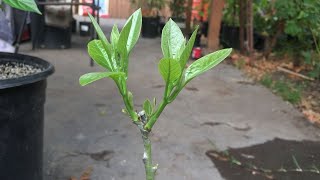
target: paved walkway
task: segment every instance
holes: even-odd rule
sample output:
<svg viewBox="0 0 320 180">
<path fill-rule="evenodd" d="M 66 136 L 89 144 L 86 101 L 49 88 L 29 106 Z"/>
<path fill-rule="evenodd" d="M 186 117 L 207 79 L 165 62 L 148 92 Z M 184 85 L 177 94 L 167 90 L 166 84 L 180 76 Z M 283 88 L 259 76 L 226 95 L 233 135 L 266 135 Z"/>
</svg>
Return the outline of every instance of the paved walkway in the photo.
<svg viewBox="0 0 320 180">
<path fill-rule="evenodd" d="M 290 105 L 274 95 L 267 89 L 259 85 L 253 85 L 241 72 L 229 65 L 221 64 L 215 69 L 192 81 L 173 103 L 167 107 L 155 127 L 152 135 L 153 143 L 154 161 L 159 164 L 157 179 L 184 180 L 223 180 L 221 176 L 210 159 L 206 157 L 205 152 L 212 148 L 211 141 L 220 149 L 224 149 L 228 147 L 243 147 L 261 143 L 277 137 L 285 139 L 304 140 L 302 139 L 319 140 L 320 131 L 307 123 L 301 114 Z M 121 111 L 123 103 L 112 80 L 106 79 L 85 87 L 78 85 L 78 77 L 84 73 L 102 70 L 98 66 L 90 67 L 85 47 L 86 38 L 75 37 L 73 41 L 73 48 L 66 50 L 41 50 L 31 51 L 29 45 L 22 46 L 22 52 L 43 58 L 54 64 L 56 68 L 55 74 L 49 78 L 48 83 L 45 123 L 45 180 L 67 180 L 71 176 L 80 176 L 81 172 L 89 166 L 93 167 L 92 180 L 140 180 L 144 179 L 143 165 L 141 160 L 143 151 L 141 138 L 137 129 Z M 157 64 L 161 56 L 160 39 L 140 39 L 131 56 L 129 72 L 130 76 L 128 84 L 129 88 L 133 93 L 136 106 L 140 108 L 145 98 L 161 97 L 163 93 L 163 82 L 157 70 Z M 107 31 L 111 26 L 107 23 L 105 27 Z"/>
</svg>

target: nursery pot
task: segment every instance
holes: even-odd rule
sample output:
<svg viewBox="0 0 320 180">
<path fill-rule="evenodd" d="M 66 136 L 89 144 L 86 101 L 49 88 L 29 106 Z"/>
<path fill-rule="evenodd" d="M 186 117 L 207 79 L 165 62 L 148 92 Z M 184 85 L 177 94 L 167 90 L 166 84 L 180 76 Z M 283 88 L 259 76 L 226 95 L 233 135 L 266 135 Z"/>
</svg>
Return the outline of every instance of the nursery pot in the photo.
<svg viewBox="0 0 320 180">
<path fill-rule="evenodd" d="M 91 23 L 89 22 L 88 22 L 83 21 L 79 22 L 79 28 L 80 36 L 90 36 L 91 28 Z"/>
<path fill-rule="evenodd" d="M 239 27 L 231 26 L 223 24 L 221 25 L 220 34 L 220 41 L 223 46 L 227 47 L 231 47 L 236 49 L 240 49 L 239 38 Z"/>
<path fill-rule="evenodd" d="M 143 17 L 142 20 L 142 36 L 148 38 L 154 38 L 158 36 L 159 32 L 159 17 Z"/>
<path fill-rule="evenodd" d="M 39 72 L 33 74 L 15 78 L 0 80 L 0 180 L 42 180 L 43 178 L 42 166 L 43 146 L 43 138 L 44 110 L 46 83 L 46 78 L 54 72 L 54 67 L 49 63 L 39 58 L 25 55 L 6 53 L 0 53 L 0 65 L 14 63 L 22 63 L 30 66 L 39 68 Z"/>
</svg>

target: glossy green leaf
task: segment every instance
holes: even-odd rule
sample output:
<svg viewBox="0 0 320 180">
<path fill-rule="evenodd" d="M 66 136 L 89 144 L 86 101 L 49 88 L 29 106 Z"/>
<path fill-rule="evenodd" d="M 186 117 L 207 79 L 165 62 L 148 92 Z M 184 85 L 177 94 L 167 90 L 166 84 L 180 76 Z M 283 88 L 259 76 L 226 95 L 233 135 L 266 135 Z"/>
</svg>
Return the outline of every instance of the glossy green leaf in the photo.
<svg viewBox="0 0 320 180">
<path fill-rule="evenodd" d="M 148 98 L 147 100 L 145 100 L 143 104 L 143 108 L 147 116 L 150 116 L 152 114 L 153 110 L 151 103 L 150 102 Z"/>
<path fill-rule="evenodd" d="M 198 29 L 198 26 L 192 34 L 189 40 L 180 57 L 179 61 L 182 69 L 184 69 L 185 66 L 188 61 L 193 48 L 194 44 Z"/>
<path fill-rule="evenodd" d="M 164 57 L 165 58 L 171 58 L 176 59 L 180 48 L 184 41 L 184 37 L 180 29 L 176 23 L 172 20 L 170 19 L 166 24 L 163 29 L 162 32 L 161 42 L 161 46 Z"/>
<path fill-rule="evenodd" d="M 119 39 L 118 42 L 117 49 L 121 56 L 121 66 L 120 64 L 121 69 L 125 72 L 127 72 L 128 62 L 128 57 L 127 44 L 130 31 L 132 23 L 132 18 L 130 18 L 120 33 Z"/>
<path fill-rule="evenodd" d="M 92 73 L 88 73 L 81 76 L 79 80 L 80 85 L 84 86 L 100 79 L 104 78 L 109 77 L 113 79 L 117 78 L 121 76 L 124 76 L 125 74 L 121 72 L 94 72 Z"/>
<path fill-rule="evenodd" d="M 122 29 L 120 33 L 118 43 L 118 47 L 119 51 L 127 53 L 128 52 L 127 50 L 127 46 L 128 38 L 129 36 L 132 23 L 132 19 L 131 16 L 125 25 Z"/>
<path fill-rule="evenodd" d="M 93 40 L 88 43 L 88 52 L 90 56 L 96 63 L 110 71 L 113 71 L 112 65 L 108 55 L 103 46 L 101 40 Z"/>
<path fill-rule="evenodd" d="M 176 56 L 179 61 L 180 59 L 180 58 L 186 46 L 186 39 L 184 39 L 183 42 L 180 47 L 178 51 L 177 56 Z"/>
<path fill-rule="evenodd" d="M 3 2 L 4 2 L 14 8 L 15 8 L 26 11 L 35 12 L 39 14 L 41 14 L 41 13 L 38 8 L 37 5 L 34 0 L 3 0 Z"/>
<path fill-rule="evenodd" d="M 116 25 L 114 25 L 111 32 L 111 42 L 114 48 L 118 47 L 117 46 L 117 43 L 120 35 L 119 31 Z"/>
<path fill-rule="evenodd" d="M 164 58 L 160 60 L 158 67 L 160 73 L 167 84 L 173 84 L 179 79 L 181 72 L 181 68 L 179 63 L 177 60 L 169 58 Z"/>
<path fill-rule="evenodd" d="M 138 41 L 141 29 L 142 21 L 141 9 L 137 9 L 129 18 L 129 19 L 132 18 L 132 24 L 130 30 L 129 36 L 127 42 L 127 52 L 130 53 L 130 52 L 136 43 Z"/>
<path fill-rule="evenodd" d="M 104 47 L 107 54 L 110 60 L 111 58 L 111 45 L 108 41 L 99 25 L 93 16 L 89 13 L 88 14 L 90 19 L 96 31 L 98 36 L 102 43 L 103 47 Z"/>
<path fill-rule="evenodd" d="M 217 65 L 221 62 L 227 57 L 228 57 L 232 50 L 231 48 L 227 49 L 224 49 L 214 52 L 203 57 L 199 59 L 193 63 L 186 69 L 185 76 L 185 84 L 186 84 L 195 77 L 203 73 Z"/>
</svg>

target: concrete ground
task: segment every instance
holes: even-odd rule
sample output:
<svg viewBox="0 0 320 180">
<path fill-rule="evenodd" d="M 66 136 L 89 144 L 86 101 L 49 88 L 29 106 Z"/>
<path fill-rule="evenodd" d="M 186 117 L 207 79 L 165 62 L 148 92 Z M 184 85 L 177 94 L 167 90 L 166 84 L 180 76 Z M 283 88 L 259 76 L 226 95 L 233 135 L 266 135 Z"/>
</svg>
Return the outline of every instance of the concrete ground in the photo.
<svg viewBox="0 0 320 180">
<path fill-rule="evenodd" d="M 223 179 L 209 158 L 205 156 L 206 151 L 213 148 L 212 141 L 218 149 L 225 149 L 229 147 L 244 147 L 265 142 L 276 137 L 285 139 L 300 140 L 319 140 L 320 131 L 307 123 L 299 112 L 290 105 L 260 85 L 253 84 L 240 71 L 229 65 L 222 64 L 207 73 L 193 80 L 174 102 L 167 107 L 154 127 L 152 137 L 153 142 L 154 162 L 160 164 L 156 179 L 185 180 L 219 180 Z M 93 167 L 92 180 L 144 180 L 144 171 L 141 158 L 143 150 L 142 141 L 138 130 L 121 111 L 124 106 L 115 86 L 112 80 L 108 79 L 101 80 L 85 87 L 79 87 L 78 78 L 84 73 L 102 70 L 98 66 L 90 67 L 86 47 L 87 38 L 73 36 L 73 49 L 61 50 L 47 50 L 39 49 L 31 52 L 30 44 L 23 45 L 22 52 L 40 57 L 54 64 L 56 71 L 48 80 L 47 98 L 45 120 L 45 152 L 44 156 L 45 180 L 67 180 L 72 176 L 79 177 L 82 172 L 89 167 Z M 128 84 L 129 88 L 133 93 L 136 107 L 141 111 L 141 105 L 145 99 L 156 97 L 160 100 L 163 93 L 163 82 L 157 70 L 157 64 L 161 56 L 160 39 L 140 39 L 130 57 L 129 79 Z M 105 33 L 110 33 L 112 20 L 103 22 Z M 118 22 L 123 25 L 123 20 Z"/>
</svg>

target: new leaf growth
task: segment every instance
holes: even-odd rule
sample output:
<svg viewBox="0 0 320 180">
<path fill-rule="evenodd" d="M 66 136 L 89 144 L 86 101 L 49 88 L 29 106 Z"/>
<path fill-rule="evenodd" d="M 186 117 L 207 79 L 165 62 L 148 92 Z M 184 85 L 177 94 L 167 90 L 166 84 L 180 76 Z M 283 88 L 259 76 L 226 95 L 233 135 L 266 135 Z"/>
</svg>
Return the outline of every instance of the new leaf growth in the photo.
<svg viewBox="0 0 320 180">
<path fill-rule="evenodd" d="M 91 58 L 106 71 L 102 72 L 95 72 L 86 74 L 80 77 L 79 81 L 82 86 L 86 85 L 103 78 L 107 77 L 112 79 L 116 84 L 123 99 L 126 109 L 123 110 L 124 113 L 129 115 L 132 120 L 139 128 L 142 135 L 145 149 L 143 161 L 145 165 L 147 180 L 153 180 L 156 172 L 157 166 L 152 164 L 151 147 L 151 142 L 149 138 L 149 133 L 165 107 L 175 99 L 188 82 L 217 65 L 227 57 L 231 53 L 232 49 L 225 49 L 214 52 L 199 59 L 186 68 L 195 40 L 198 28 L 193 33 L 187 42 L 180 29 L 174 21 L 170 19 L 163 28 L 161 40 L 161 46 L 163 57 L 159 62 L 158 69 L 165 83 L 165 88 L 162 100 L 158 106 L 155 98 L 152 103 L 149 99 L 144 101 L 142 111 L 137 114 L 133 101 L 133 96 L 127 87 L 128 72 L 129 56 L 132 49 L 138 40 L 140 34 L 142 21 L 141 10 L 137 9 L 129 18 L 120 33 L 116 25 L 114 26 L 111 33 L 110 42 L 107 39 L 99 26 L 93 17 L 89 13 L 89 16 L 98 35 L 99 40 L 92 40 L 88 45 L 88 52 Z"/>
</svg>

